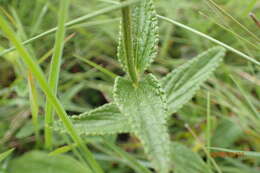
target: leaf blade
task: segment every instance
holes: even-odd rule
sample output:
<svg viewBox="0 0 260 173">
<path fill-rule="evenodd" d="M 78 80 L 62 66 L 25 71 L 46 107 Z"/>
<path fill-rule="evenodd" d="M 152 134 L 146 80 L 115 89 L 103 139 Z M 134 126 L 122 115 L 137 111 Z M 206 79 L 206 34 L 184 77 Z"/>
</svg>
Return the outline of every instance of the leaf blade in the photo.
<svg viewBox="0 0 260 173">
<path fill-rule="evenodd" d="M 190 100 L 203 82 L 209 77 L 218 66 L 222 60 L 225 54 L 225 49 L 221 47 L 214 47 L 205 52 L 204 52 L 188 62 L 174 70 L 161 80 L 162 85 L 166 92 L 168 102 L 169 110 L 169 114 L 174 113 L 179 110 L 182 106 Z"/>
<path fill-rule="evenodd" d="M 152 0 L 145 0 L 136 5 L 136 6 L 133 13 L 133 18 L 135 22 L 133 22 L 134 43 L 134 50 L 137 70 L 141 73 L 143 73 L 153 61 L 153 60 L 157 54 L 158 44 L 159 40 L 159 36 L 158 25 L 157 16 L 154 5 Z"/>
<path fill-rule="evenodd" d="M 151 160 L 154 167 L 158 172 L 166 173 L 169 171 L 170 153 L 170 141 L 166 125 L 166 106 L 165 102 L 163 98 L 162 90 L 160 89 L 159 82 L 151 75 L 147 75 L 145 79 L 139 82 L 138 87 L 134 87 L 131 82 L 127 80 L 120 77 L 117 78 L 115 83 L 114 96 L 115 101 L 123 115 L 127 117 L 134 133 L 138 136 L 142 143 L 146 152 Z"/>
<path fill-rule="evenodd" d="M 34 172 L 43 173 L 55 173 L 59 172 L 68 173 L 88 173 L 92 172 L 71 157 L 65 155 L 51 156 L 50 156 L 46 153 L 38 151 L 32 151 L 12 161 L 9 167 L 9 171 L 7 172 L 18 173 L 36 173 Z"/>
<path fill-rule="evenodd" d="M 157 15 L 152 0 L 143 0 L 133 7 L 131 14 L 131 23 L 133 50 L 133 57 L 136 70 L 138 74 L 142 74 L 149 66 L 153 61 L 153 60 L 157 54 L 158 45 L 159 39 L 159 34 Z M 118 53 L 118 58 L 123 67 L 124 71 L 128 71 L 127 65 L 126 48 L 123 39 L 124 37 L 122 23 L 121 21 L 120 28 L 119 38 Z"/>
<path fill-rule="evenodd" d="M 70 119 L 74 126 L 78 134 L 83 135 L 107 135 L 119 133 L 124 133 L 131 132 L 131 128 L 128 123 L 127 117 L 123 116 L 116 105 L 113 103 L 109 103 L 91 111 L 86 112 L 77 116 L 72 116 Z M 59 131 L 60 132 L 64 134 L 65 130 L 61 122 L 55 124 L 55 130 Z"/>
</svg>

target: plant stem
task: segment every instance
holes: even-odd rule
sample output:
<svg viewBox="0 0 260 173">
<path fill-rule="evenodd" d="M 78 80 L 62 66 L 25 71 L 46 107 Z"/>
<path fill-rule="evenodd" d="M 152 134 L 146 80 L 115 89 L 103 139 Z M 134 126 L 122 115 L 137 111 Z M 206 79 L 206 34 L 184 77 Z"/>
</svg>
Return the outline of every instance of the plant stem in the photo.
<svg viewBox="0 0 260 173">
<path fill-rule="evenodd" d="M 135 64 L 133 50 L 132 30 L 131 17 L 131 8 L 128 6 L 122 8 L 122 14 L 123 20 L 122 18 L 123 32 L 123 41 L 125 46 L 126 60 L 128 71 L 130 77 L 134 84 L 137 84 L 138 82 L 138 77 Z M 123 1 L 125 0 L 120 0 Z"/>
</svg>

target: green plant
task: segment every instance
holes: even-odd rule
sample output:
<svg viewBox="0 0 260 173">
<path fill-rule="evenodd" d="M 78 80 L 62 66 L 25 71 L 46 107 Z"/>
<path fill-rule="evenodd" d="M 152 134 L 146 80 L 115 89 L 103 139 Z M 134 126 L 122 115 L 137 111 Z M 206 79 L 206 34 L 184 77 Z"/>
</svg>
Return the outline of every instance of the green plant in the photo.
<svg viewBox="0 0 260 173">
<path fill-rule="evenodd" d="M 11 149 L 7 151 L 5 151 L 5 152 L 0 154 L 0 163 L 2 161 L 11 154 L 14 150 L 15 149 Z"/>
<path fill-rule="evenodd" d="M 124 77 L 117 77 L 115 81 L 114 90 L 114 103 L 110 103 L 89 112 L 71 118 L 73 124 L 76 129 L 78 134 L 93 135 L 101 135 L 128 132 L 135 134 L 140 140 L 148 157 L 151 159 L 153 167 L 160 173 L 167 173 L 171 168 L 171 156 L 176 153 L 172 148 L 167 126 L 167 120 L 171 114 L 175 112 L 183 106 L 194 94 L 199 87 L 218 66 L 225 54 L 225 50 L 220 47 L 213 48 L 195 58 L 189 62 L 174 70 L 159 82 L 154 75 L 143 73 L 150 65 L 157 54 L 158 34 L 158 26 L 157 17 L 152 0 L 145 0 L 132 7 L 126 7 L 122 8 L 122 18 L 120 32 L 118 51 L 118 58 L 128 76 Z M 58 123 L 55 128 L 63 133 L 63 127 Z"/>
<path fill-rule="evenodd" d="M 46 96 L 48 101 L 51 102 L 56 112 L 62 121 L 63 121 L 64 125 L 70 134 L 72 138 L 77 144 L 81 151 L 85 153 L 90 166 L 91 166 L 94 172 L 94 170 L 97 172 L 102 172 L 102 170 L 99 166 L 98 164 L 93 157 L 91 153 L 85 145 L 80 137 L 76 132 L 68 117 L 66 112 L 58 99 L 51 88 L 50 88 L 42 70 L 35 60 L 26 49 L 23 45 L 19 38 L 17 38 L 13 30 L 4 18 L 0 14 L 0 20 L 1 24 L 0 25 L 7 37 L 12 43 L 16 48 L 24 62 L 31 71 L 35 78 L 37 78 L 39 84 Z M 64 5 L 62 1 L 60 4 L 62 8 L 66 8 L 66 4 Z M 63 10 L 60 11 L 63 12 Z"/>
<path fill-rule="evenodd" d="M 22 60 L 26 58 L 20 49 L 12 47 L 14 42 L 9 42 L 10 34 L 1 31 L 0 62 L 0 153 L 0 172 L 22 173 L 35 172 L 76 172 L 97 172 L 144 173 L 170 171 L 176 173 L 226 173 L 259 173 L 259 167 L 259 138 L 260 83 L 259 78 L 259 29 L 248 15 L 251 11 L 255 16 L 255 20 L 260 17 L 259 1 L 185 0 L 154 1 L 158 14 L 150 15 L 143 10 L 135 10 L 140 0 L 91 0 L 87 1 L 83 0 L 71 1 L 69 8 L 66 0 L 60 1 L 36 0 L 37 1 L 1 0 L 0 11 L 13 30 L 13 35 L 30 55 L 30 59 L 35 59 L 33 66 L 26 66 Z M 118 51 L 120 64 L 116 59 L 116 45 L 118 41 L 118 23 L 121 19 L 118 11 L 123 8 L 132 13 L 124 12 L 125 23 L 121 21 L 121 31 Z M 47 82 L 48 90 L 56 100 L 47 100 L 40 89 L 43 85 L 36 82 L 43 76 Z M 229 51 L 224 63 L 219 66 L 222 59 L 223 49 L 218 46 L 194 58 L 198 53 L 213 46 L 214 44 L 222 46 Z M 57 101 L 62 114 L 54 112 L 53 117 L 46 108 L 46 102 L 57 111 Z M 39 77 L 33 70 L 39 65 L 44 74 Z M 235 158 L 237 152 L 244 153 Z M 64 22 L 68 12 L 68 22 Z M 11 155 L 10 148 L 15 148 Z M 160 25 L 158 29 L 157 17 Z M 145 32 L 139 32 L 144 28 Z M 150 169 L 155 167 L 156 171 Z M 130 95 L 128 100 L 126 95 Z"/>
</svg>

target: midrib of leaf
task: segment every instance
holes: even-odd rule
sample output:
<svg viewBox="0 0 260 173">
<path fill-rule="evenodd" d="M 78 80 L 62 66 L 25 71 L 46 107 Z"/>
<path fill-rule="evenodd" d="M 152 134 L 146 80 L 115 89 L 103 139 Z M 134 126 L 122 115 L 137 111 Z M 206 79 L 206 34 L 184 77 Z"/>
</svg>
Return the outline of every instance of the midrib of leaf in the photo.
<svg viewBox="0 0 260 173">
<path fill-rule="evenodd" d="M 145 152 L 146 152 L 151 160 L 153 165 L 155 169 L 161 173 L 166 173 L 169 171 L 170 159 L 170 141 L 166 125 L 166 104 L 163 98 L 163 93 L 161 89 L 157 80 L 152 75 L 148 75 L 143 80 L 139 82 L 138 87 L 133 86 L 131 82 L 127 80 L 120 77 L 117 78 L 115 83 L 114 96 L 115 101 L 124 116 L 128 117 L 128 121 L 133 131 L 138 137 L 141 141 L 144 147 Z"/>
</svg>

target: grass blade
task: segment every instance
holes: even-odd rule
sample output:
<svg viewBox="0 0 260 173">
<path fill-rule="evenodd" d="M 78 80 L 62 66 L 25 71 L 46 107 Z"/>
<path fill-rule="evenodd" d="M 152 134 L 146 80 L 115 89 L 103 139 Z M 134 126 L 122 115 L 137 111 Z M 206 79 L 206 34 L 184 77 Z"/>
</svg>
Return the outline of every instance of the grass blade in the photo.
<svg viewBox="0 0 260 173">
<path fill-rule="evenodd" d="M 60 10 L 58 20 L 58 29 L 56 35 L 54 48 L 54 52 L 52 58 L 50 68 L 49 78 L 48 82 L 50 87 L 55 95 L 57 94 L 58 82 L 60 70 L 61 60 L 63 53 L 64 41 L 66 29 L 65 26 L 66 19 L 67 19 L 70 0 L 66 0 L 64 1 L 60 1 Z M 53 114 L 54 112 L 51 104 L 48 98 L 45 107 L 45 148 L 50 149 L 48 150 L 52 149 L 52 138 L 53 134 L 52 130 L 53 118 Z"/>
<path fill-rule="evenodd" d="M 87 59 L 81 57 L 77 55 L 74 55 L 75 57 L 84 62 L 100 71 L 105 74 L 109 76 L 113 79 L 114 79 L 118 76 L 117 75 L 110 71 L 105 68 L 104 68 L 100 65 L 99 65 L 94 62 Z"/>
<path fill-rule="evenodd" d="M 0 154 L 0 163 L 14 151 L 14 149 L 15 148 L 11 149 L 5 152 Z"/>
<path fill-rule="evenodd" d="M 226 44 L 207 35 L 194 29 L 190 27 L 180 23 L 167 17 L 158 15 L 159 18 L 182 28 L 191 32 L 195 33 L 195 34 L 200 36 L 213 42 L 221 46 L 222 46 L 227 49 L 236 54 L 257 65 L 260 65 L 260 62 L 249 56 L 230 46 L 229 46 Z"/>
<path fill-rule="evenodd" d="M 0 27 L 7 37 L 15 47 L 24 62 L 31 71 L 33 75 L 37 79 L 40 86 L 43 91 L 48 99 L 52 104 L 55 110 L 59 117 L 63 122 L 64 125 L 72 138 L 75 142 L 87 156 L 89 163 L 89 164 L 97 173 L 99 172 L 103 172 L 99 165 L 98 164 L 94 159 L 93 155 L 91 153 L 87 148 L 82 140 L 78 135 L 73 127 L 73 126 L 68 117 L 66 112 L 62 106 L 60 102 L 52 91 L 52 89 L 50 88 L 46 79 L 43 72 L 33 57 L 31 57 L 29 53 L 25 48 L 22 43 L 16 36 L 13 30 L 6 21 L 3 17 L 4 16 L 0 15 Z"/>
<path fill-rule="evenodd" d="M 208 149 L 219 151 L 234 153 L 238 153 L 242 155 L 243 156 L 256 157 L 260 157 L 260 153 L 258 152 L 248 151 L 236 150 L 223 148 L 215 147 L 211 147 Z"/>
<path fill-rule="evenodd" d="M 94 12 L 80 17 L 70 21 L 65 24 L 67 28 L 68 27 L 69 27 L 83 22 L 94 17 L 111 12 L 117 10 L 118 10 L 124 7 L 129 6 L 141 0 L 130 0 L 128 1 L 127 1 L 117 5 L 115 5 L 98 10 Z M 36 40 L 52 33 L 56 32 L 58 28 L 56 27 L 51 29 L 50 29 L 42 33 L 31 38 L 27 40 L 22 42 L 23 45 L 26 45 Z M 3 55 L 12 51 L 16 49 L 15 47 L 11 47 L 11 48 L 5 50 L 1 52 L 0 51 L 0 56 L 4 56 Z"/>
<path fill-rule="evenodd" d="M 31 112 L 32 116 L 32 120 L 34 127 L 36 142 L 36 147 L 39 147 L 40 142 L 40 138 L 39 129 L 40 131 L 38 115 L 39 111 L 39 105 L 37 100 L 38 96 L 36 87 L 35 82 L 35 78 L 34 80 L 33 76 L 31 72 L 29 72 L 28 77 L 29 94 L 30 100 Z"/>
</svg>

